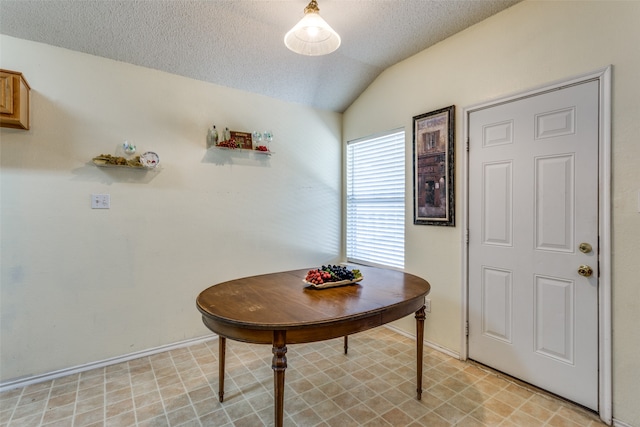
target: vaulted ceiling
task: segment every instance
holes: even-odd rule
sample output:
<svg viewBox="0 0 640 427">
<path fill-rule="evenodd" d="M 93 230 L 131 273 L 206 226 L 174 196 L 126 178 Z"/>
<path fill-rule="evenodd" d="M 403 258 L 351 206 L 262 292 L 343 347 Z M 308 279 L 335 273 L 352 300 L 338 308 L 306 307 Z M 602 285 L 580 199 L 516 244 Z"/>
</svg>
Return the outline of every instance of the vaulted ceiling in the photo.
<svg viewBox="0 0 640 427">
<path fill-rule="evenodd" d="M 0 33 L 142 66 L 321 109 L 343 112 L 368 86 L 386 68 L 415 54 L 515 4 L 518 0 L 319 0 L 320 14 L 342 37 L 342 45 L 335 53 L 319 57 L 300 56 L 290 51 L 283 44 L 284 34 L 301 18 L 308 0 L 271 1 L 267 0 L 123 0 L 0 0 Z"/>
</svg>

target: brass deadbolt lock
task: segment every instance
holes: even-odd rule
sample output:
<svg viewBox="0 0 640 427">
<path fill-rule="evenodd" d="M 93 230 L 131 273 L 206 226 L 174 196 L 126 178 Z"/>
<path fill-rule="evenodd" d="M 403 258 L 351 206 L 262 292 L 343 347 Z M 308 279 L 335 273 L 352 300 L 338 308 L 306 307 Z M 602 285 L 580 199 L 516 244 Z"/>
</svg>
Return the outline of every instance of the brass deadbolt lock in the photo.
<svg viewBox="0 0 640 427">
<path fill-rule="evenodd" d="M 581 243 L 579 246 L 579 250 L 583 253 L 590 253 L 592 250 L 592 246 L 588 243 Z"/>
</svg>

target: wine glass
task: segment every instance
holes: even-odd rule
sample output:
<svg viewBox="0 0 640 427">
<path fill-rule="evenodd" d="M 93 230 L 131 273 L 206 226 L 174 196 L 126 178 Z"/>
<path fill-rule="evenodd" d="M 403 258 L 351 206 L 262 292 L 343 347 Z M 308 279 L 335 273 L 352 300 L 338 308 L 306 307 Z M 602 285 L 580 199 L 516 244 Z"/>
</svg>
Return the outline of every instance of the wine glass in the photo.
<svg viewBox="0 0 640 427">
<path fill-rule="evenodd" d="M 127 155 L 131 155 L 135 153 L 136 151 L 136 146 L 128 141 L 124 141 L 123 145 L 122 146 L 124 151 Z"/>
<path fill-rule="evenodd" d="M 254 131 L 252 134 L 252 147 L 253 149 L 257 149 L 260 144 L 261 146 L 262 138 L 262 133 L 259 131 Z"/>
</svg>

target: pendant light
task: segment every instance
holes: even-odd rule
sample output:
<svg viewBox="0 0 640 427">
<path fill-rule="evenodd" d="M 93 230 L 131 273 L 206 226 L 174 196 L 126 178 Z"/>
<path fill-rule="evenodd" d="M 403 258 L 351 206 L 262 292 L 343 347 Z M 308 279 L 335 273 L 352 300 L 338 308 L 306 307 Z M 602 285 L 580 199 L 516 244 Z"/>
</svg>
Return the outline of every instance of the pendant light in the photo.
<svg viewBox="0 0 640 427">
<path fill-rule="evenodd" d="M 311 0 L 304 11 L 305 15 L 285 36 L 284 41 L 285 45 L 292 51 L 302 55 L 317 56 L 328 54 L 338 49 L 341 43 L 341 38 L 327 23 L 319 14 L 319 9 L 316 0 Z"/>
</svg>

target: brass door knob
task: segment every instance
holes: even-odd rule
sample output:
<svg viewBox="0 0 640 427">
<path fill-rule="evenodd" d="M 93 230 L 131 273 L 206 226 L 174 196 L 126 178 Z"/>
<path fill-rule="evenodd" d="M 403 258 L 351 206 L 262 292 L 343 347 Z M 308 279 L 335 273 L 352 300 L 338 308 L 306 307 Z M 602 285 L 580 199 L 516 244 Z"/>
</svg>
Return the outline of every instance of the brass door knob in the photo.
<svg viewBox="0 0 640 427">
<path fill-rule="evenodd" d="M 593 272 L 592 268 L 590 266 L 586 265 L 581 265 L 578 269 L 578 274 L 585 277 L 589 277 L 592 276 Z"/>
</svg>

